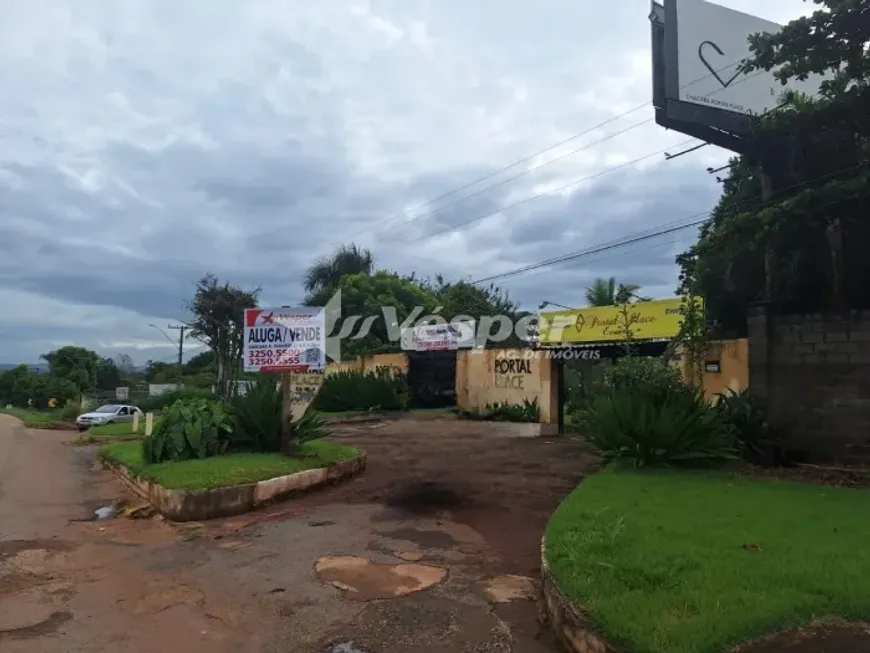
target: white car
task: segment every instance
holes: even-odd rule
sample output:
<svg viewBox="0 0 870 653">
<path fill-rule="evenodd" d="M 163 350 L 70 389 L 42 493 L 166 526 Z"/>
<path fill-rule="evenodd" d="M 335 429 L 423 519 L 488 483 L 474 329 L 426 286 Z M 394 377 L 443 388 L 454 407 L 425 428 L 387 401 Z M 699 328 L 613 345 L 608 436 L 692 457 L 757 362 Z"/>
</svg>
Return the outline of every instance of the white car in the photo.
<svg viewBox="0 0 870 653">
<path fill-rule="evenodd" d="M 132 421 L 135 414 L 140 414 L 140 419 L 144 419 L 144 415 L 138 407 L 130 405 L 108 404 L 100 407 L 94 411 L 82 414 L 76 420 L 76 426 L 82 431 L 94 426 L 121 422 Z"/>
</svg>

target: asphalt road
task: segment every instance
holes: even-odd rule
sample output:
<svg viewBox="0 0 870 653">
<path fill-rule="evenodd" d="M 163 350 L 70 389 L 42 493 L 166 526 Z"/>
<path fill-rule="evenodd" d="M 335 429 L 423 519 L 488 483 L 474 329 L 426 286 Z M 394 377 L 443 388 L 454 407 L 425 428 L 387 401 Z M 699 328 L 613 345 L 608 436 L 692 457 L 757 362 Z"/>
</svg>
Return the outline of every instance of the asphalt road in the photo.
<svg viewBox="0 0 870 653">
<path fill-rule="evenodd" d="M 533 600 L 523 599 L 501 602 L 485 589 L 499 570 L 499 557 L 478 531 L 444 517 L 416 518 L 375 503 L 301 502 L 298 515 L 284 506 L 254 519 L 174 526 L 157 519 L 91 521 L 95 509 L 124 493 L 111 474 L 94 466 L 95 449 L 69 445 L 76 433 L 25 429 L 16 419 L 0 414 L 0 653 L 153 653 L 178 652 L 343 653 L 547 653 L 554 650 L 540 634 Z M 411 558 L 441 579 L 427 589 L 392 598 L 390 593 L 407 591 L 383 573 Z M 325 556 L 350 556 L 350 568 L 334 568 L 320 576 L 314 567 Z"/>
</svg>

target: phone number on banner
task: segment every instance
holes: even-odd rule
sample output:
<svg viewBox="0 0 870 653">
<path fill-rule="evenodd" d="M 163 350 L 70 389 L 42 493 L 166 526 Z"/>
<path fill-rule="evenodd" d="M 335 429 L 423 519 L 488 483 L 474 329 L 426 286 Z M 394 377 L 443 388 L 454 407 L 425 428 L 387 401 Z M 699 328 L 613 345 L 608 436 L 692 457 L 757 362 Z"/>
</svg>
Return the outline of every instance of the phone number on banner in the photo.
<svg viewBox="0 0 870 653">
<path fill-rule="evenodd" d="M 321 368 L 321 353 L 319 349 L 315 348 L 303 350 L 294 349 L 270 348 L 249 351 L 247 355 L 246 367 L 258 368 L 262 371 L 304 371 L 310 368 Z"/>
</svg>

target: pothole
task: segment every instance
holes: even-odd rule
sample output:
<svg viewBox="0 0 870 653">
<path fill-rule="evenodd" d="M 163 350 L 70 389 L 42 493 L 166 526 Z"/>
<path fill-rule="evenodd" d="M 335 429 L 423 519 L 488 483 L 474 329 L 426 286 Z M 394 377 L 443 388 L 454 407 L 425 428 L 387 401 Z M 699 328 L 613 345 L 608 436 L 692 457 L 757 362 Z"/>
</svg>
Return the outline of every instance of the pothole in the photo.
<svg viewBox="0 0 870 653">
<path fill-rule="evenodd" d="M 516 575 L 505 575 L 486 580 L 481 583 L 482 588 L 488 599 L 494 603 L 506 603 L 519 600 L 530 600 L 534 598 L 536 589 L 534 580 L 528 577 Z"/>
<path fill-rule="evenodd" d="M 363 647 L 353 641 L 342 641 L 330 645 L 325 649 L 324 653 L 373 653 L 368 649 Z"/>
<path fill-rule="evenodd" d="M 326 556 L 319 559 L 315 565 L 315 570 L 320 578 L 346 593 L 347 597 L 356 600 L 365 601 L 398 597 L 420 591 L 442 581 L 446 575 L 446 570 L 440 567 L 417 564 L 381 564 L 358 556 Z"/>
</svg>

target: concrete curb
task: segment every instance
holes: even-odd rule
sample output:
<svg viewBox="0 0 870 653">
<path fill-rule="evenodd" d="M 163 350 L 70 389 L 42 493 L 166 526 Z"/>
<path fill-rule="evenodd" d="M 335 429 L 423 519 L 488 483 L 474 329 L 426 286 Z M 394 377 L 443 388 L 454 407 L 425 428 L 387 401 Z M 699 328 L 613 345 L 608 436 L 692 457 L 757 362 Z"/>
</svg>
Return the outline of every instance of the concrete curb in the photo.
<svg viewBox="0 0 870 653">
<path fill-rule="evenodd" d="M 178 522 L 197 521 L 242 514 L 287 495 L 304 491 L 319 486 L 334 483 L 358 474 L 365 469 L 367 456 L 364 452 L 356 458 L 322 468 L 317 468 L 253 483 L 203 490 L 183 490 L 166 488 L 149 480 L 134 476 L 124 465 L 113 461 L 103 461 L 115 475 L 136 494 L 150 503 L 167 519 Z"/>
<path fill-rule="evenodd" d="M 541 539 L 541 566 L 543 606 L 549 626 L 561 644 L 574 653 L 616 653 L 617 649 L 606 642 L 596 632 L 591 620 L 584 614 L 581 608 L 567 599 L 550 570 L 546 555 L 545 539 Z"/>
<path fill-rule="evenodd" d="M 486 435 L 498 437 L 530 438 L 549 437 L 553 437 L 558 436 L 558 425 L 545 423 L 527 423 L 481 420 L 468 420 L 463 420 L 470 424 L 475 424 L 486 430 Z"/>
</svg>

